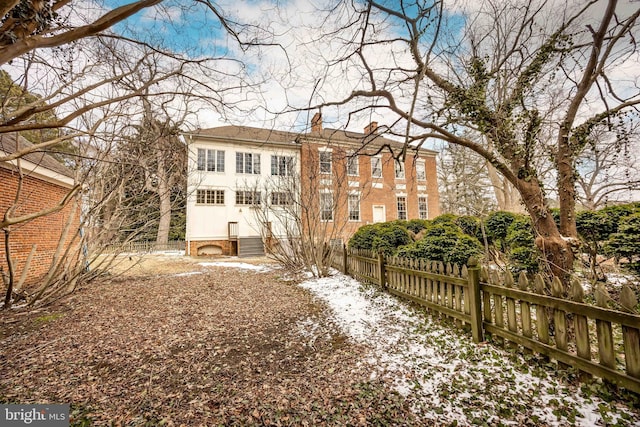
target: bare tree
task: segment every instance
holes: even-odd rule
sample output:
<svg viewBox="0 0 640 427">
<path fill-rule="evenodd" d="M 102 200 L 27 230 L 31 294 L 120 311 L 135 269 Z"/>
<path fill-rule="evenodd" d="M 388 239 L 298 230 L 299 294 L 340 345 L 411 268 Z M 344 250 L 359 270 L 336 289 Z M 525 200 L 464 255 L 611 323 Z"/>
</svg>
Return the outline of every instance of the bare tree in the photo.
<svg viewBox="0 0 640 427">
<path fill-rule="evenodd" d="M 634 139 L 629 141 L 629 136 L 623 133 L 615 135 L 611 130 L 595 129 L 592 138 L 576 161 L 577 165 L 578 200 L 583 207 L 590 210 L 596 210 L 606 206 L 610 201 L 630 200 L 634 192 L 640 191 L 640 170 L 638 160 L 636 134 L 630 136 Z"/>
<path fill-rule="evenodd" d="M 365 109 L 386 111 L 399 118 L 395 133 L 404 136 L 407 149 L 430 138 L 437 138 L 469 148 L 484 158 L 517 189 L 538 235 L 535 243 L 544 253 L 552 271 L 562 277 L 573 268 L 573 242 L 576 237 L 575 215 L 576 187 L 575 177 L 577 156 L 582 152 L 591 129 L 622 113 L 635 110 L 640 100 L 640 88 L 616 74 L 620 65 L 635 57 L 639 9 L 613 0 L 559 5 L 549 1 L 483 1 L 467 12 L 461 6 L 452 11 L 448 2 L 427 0 L 392 5 L 375 1 L 352 4 L 354 25 L 347 27 L 344 47 L 335 51 L 342 55 L 327 62 L 328 73 L 337 66 L 361 77 L 349 95 L 335 102 L 321 102 L 323 106 L 351 104 L 358 111 Z M 556 225 L 547 202 L 548 183 L 536 167 L 541 151 L 554 165 L 555 189 L 560 203 L 560 227 Z M 473 131 L 484 138 L 465 138 L 459 129 Z"/>
</svg>

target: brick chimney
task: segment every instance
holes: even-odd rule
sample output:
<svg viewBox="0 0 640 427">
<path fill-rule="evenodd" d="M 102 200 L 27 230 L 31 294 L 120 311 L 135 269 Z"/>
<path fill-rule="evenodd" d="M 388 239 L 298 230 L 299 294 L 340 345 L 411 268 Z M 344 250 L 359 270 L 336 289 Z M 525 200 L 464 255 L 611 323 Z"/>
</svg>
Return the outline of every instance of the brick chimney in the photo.
<svg viewBox="0 0 640 427">
<path fill-rule="evenodd" d="M 376 121 L 372 121 L 371 123 L 364 128 L 364 133 L 367 135 L 376 133 L 376 131 L 378 124 Z"/>
<path fill-rule="evenodd" d="M 318 113 L 315 113 L 311 121 L 311 128 L 312 132 L 321 132 L 322 130 L 322 115 L 320 112 L 316 112 Z"/>
</svg>

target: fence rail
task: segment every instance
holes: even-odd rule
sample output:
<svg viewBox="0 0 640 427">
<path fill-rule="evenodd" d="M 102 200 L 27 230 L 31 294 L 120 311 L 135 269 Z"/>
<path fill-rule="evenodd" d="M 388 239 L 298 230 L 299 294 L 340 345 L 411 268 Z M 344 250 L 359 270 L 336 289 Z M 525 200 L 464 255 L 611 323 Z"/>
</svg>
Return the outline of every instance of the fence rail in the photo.
<svg viewBox="0 0 640 427">
<path fill-rule="evenodd" d="M 104 253 L 133 252 L 137 253 L 140 252 L 148 252 L 172 250 L 185 250 L 185 240 L 176 240 L 174 241 L 170 241 L 166 244 L 157 245 L 155 241 L 134 241 L 109 245 L 108 245 L 101 251 Z"/>
<path fill-rule="evenodd" d="M 510 273 L 489 272 L 471 259 L 468 266 L 462 267 L 419 259 L 388 257 L 368 251 L 343 248 L 333 248 L 332 266 L 361 281 L 377 284 L 392 294 L 420 304 L 436 315 L 452 318 L 456 325 L 470 329 L 475 342 L 483 342 L 485 334 L 492 335 L 495 341 L 511 347 L 521 347 L 523 351 L 539 353 L 557 361 L 560 368 L 575 367 L 587 375 L 595 375 L 640 394 L 640 316 L 637 312 L 637 298 L 628 286 L 623 287 L 619 303 L 620 311 L 609 308 L 612 301 L 602 285 L 595 288 L 596 305 L 584 303 L 584 290 L 577 280 L 572 281 L 567 293 L 557 277 L 550 284 L 537 274 L 531 282 L 524 273 L 516 281 Z"/>
</svg>

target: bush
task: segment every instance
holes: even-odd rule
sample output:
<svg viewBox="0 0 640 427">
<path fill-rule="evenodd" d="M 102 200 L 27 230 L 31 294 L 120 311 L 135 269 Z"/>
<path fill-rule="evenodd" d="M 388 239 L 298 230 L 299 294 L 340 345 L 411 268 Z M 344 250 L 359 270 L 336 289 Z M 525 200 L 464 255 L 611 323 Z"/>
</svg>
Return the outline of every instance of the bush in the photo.
<svg viewBox="0 0 640 427">
<path fill-rule="evenodd" d="M 461 216 L 455 219 L 455 224 L 459 226 L 465 234 L 478 238 L 479 240 L 483 240 L 481 228 L 482 221 L 478 217 L 472 216 Z"/>
<path fill-rule="evenodd" d="M 393 254 L 397 247 L 408 244 L 411 240 L 406 227 L 400 222 L 389 222 L 387 223 L 381 223 L 366 225 L 360 228 L 352 237 L 349 241 L 349 247 L 356 249 L 364 249 L 377 251 L 389 255 Z"/>
<path fill-rule="evenodd" d="M 633 258 L 640 255 L 640 212 L 626 217 L 621 220 L 617 233 L 613 233 L 605 245 L 605 251 L 619 259 L 626 258 L 633 264 Z"/>
<path fill-rule="evenodd" d="M 411 219 L 413 220 L 409 220 L 406 224 L 407 229 L 415 234 L 419 233 L 421 231 L 426 228 L 430 225 L 430 221 L 425 219 Z"/>
<path fill-rule="evenodd" d="M 514 215 L 514 220 L 508 228 L 504 241 L 508 258 L 510 262 L 510 268 L 513 273 L 517 273 L 524 271 L 531 273 L 537 272 L 539 267 L 538 260 L 539 259 L 538 252 L 535 246 L 535 239 L 530 217 L 523 215 Z"/>
<path fill-rule="evenodd" d="M 504 211 L 498 211 L 490 214 L 485 221 L 485 228 L 488 238 L 495 244 L 501 244 L 505 241 L 507 234 L 507 230 L 516 218 L 516 214 Z M 503 251 L 504 247 L 502 247 Z"/>
<path fill-rule="evenodd" d="M 449 262 L 460 265 L 466 264 L 468 260 L 472 255 L 477 256 L 482 254 L 482 246 L 476 238 L 464 234 L 461 229 L 453 224 L 442 222 L 439 224 L 432 224 L 427 230 L 423 239 L 398 249 L 397 254 L 399 256 L 411 258 L 423 258 L 434 261 Z"/>
</svg>

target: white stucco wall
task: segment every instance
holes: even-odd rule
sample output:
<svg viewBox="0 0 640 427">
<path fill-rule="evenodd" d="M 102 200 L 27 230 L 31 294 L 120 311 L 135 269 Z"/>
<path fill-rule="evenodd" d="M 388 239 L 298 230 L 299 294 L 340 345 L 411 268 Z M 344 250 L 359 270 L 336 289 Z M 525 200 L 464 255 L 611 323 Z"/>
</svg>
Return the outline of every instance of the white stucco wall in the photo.
<svg viewBox="0 0 640 427">
<path fill-rule="evenodd" d="M 228 222 L 238 222 L 238 233 L 239 237 L 260 236 L 262 224 L 259 224 L 253 208 L 248 205 L 236 205 L 236 189 L 261 189 L 263 202 L 267 196 L 265 192 L 265 188 L 271 180 L 271 155 L 292 156 L 295 160 L 296 176 L 300 174 L 300 155 L 299 146 L 292 143 L 291 148 L 284 146 L 276 146 L 267 143 L 262 144 L 226 141 L 217 139 L 201 138 L 194 137 L 191 140 L 187 139 L 189 150 L 189 169 L 186 232 L 186 240 L 225 240 L 228 236 Z M 221 150 L 225 151 L 225 172 L 219 172 L 197 171 L 197 148 Z M 236 152 L 247 152 L 260 154 L 260 175 L 236 173 Z M 196 189 L 225 190 L 225 206 L 215 205 L 200 205 L 196 203 Z M 282 233 L 281 227 L 274 223 L 272 227 L 273 233 L 277 235 Z"/>
</svg>

